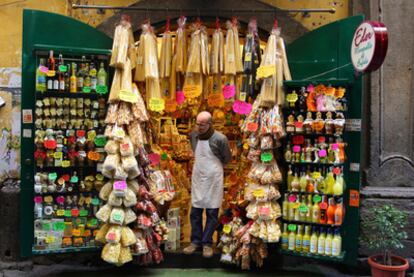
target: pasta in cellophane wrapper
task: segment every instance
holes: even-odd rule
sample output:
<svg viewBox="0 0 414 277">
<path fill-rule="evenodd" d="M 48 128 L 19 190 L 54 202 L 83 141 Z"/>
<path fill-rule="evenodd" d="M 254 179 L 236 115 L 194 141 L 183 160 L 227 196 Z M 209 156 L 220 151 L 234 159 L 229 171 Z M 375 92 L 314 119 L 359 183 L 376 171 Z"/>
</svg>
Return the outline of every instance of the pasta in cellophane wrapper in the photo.
<svg viewBox="0 0 414 277">
<path fill-rule="evenodd" d="M 129 227 L 125 226 L 121 228 L 121 245 L 125 247 L 130 246 L 136 243 L 136 238 L 134 233 Z"/>
<path fill-rule="evenodd" d="M 263 136 L 262 136 L 260 140 L 260 147 L 262 150 L 266 150 L 273 149 L 273 138 L 271 136 L 267 135 Z"/>
<path fill-rule="evenodd" d="M 107 114 L 105 119 L 105 123 L 108 124 L 115 124 L 117 119 L 118 113 L 117 115 L 118 109 L 118 107 L 119 103 L 111 103 L 108 108 L 107 110 Z"/>
<path fill-rule="evenodd" d="M 95 240 L 100 242 L 101 243 L 106 243 L 106 239 L 105 237 L 111 225 L 106 223 L 102 225 L 98 231 L 95 237 Z"/>
<path fill-rule="evenodd" d="M 110 139 L 110 141 L 109 139 L 105 145 L 104 149 L 107 154 L 111 154 L 113 155 L 118 153 L 119 149 L 119 144 L 116 142 Z"/>
<path fill-rule="evenodd" d="M 125 196 L 123 200 L 123 203 L 125 207 L 131 207 L 136 205 L 137 203 L 137 198 L 133 191 L 128 188 L 127 187 L 125 194 Z"/>
<path fill-rule="evenodd" d="M 118 263 L 115 265 L 120 266 L 133 260 L 131 252 L 129 247 L 123 247 L 121 246 L 120 254 L 119 256 Z"/>
<path fill-rule="evenodd" d="M 134 120 L 133 116 L 130 109 L 130 103 L 125 102 L 121 101 L 118 106 L 116 122 L 115 122 L 118 126 L 127 125 L 132 121 Z"/>
<path fill-rule="evenodd" d="M 260 142 L 260 138 L 254 133 L 253 133 L 249 136 L 248 141 L 248 143 L 249 147 L 254 148 L 258 146 Z"/>
<path fill-rule="evenodd" d="M 99 195 L 100 199 L 105 200 L 103 201 L 108 201 L 109 196 L 112 191 L 112 187 L 113 185 L 111 181 L 108 181 L 101 189 L 99 192 Z"/>
<path fill-rule="evenodd" d="M 122 227 L 120 226 L 115 225 L 111 225 L 105 237 L 106 238 L 106 242 L 110 244 L 116 244 L 120 242 L 121 237 L 121 233 Z"/>
<path fill-rule="evenodd" d="M 117 264 L 118 262 L 121 250 L 121 244 L 119 243 L 114 244 L 110 243 L 109 243 L 104 246 L 104 247 L 101 254 L 101 258 L 105 261 L 112 264 Z"/>
<path fill-rule="evenodd" d="M 262 176 L 265 172 L 267 168 L 266 165 L 263 164 L 259 162 L 255 163 L 254 163 L 249 172 L 247 177 L 254 180 L 259 181 L 260 181 Z"/>
<path fill-rule="evenodd" d="M 145 239 L 142 232 L 144 232 L 143 231 L 139 229 L 135 229 L 134 232 L 136 238 L 136 242 L 133 246 L 132 245 L 133 255 L 142 255 L 148 253 L 149 251 L 146 240 Z"/>
<path fill-rule="evenodd" d="M 109 218 L 110 218 L 111 210 L 112 210 L 110 205 L 106 204 L 107 205 L 102 206 L 98 211 L 95 216 L 96 216 L 96 218 L 103 222 L 108 222 Z"/>
<path fill-rule="evenodd" d="M 124 224 L 126 224 L 126 225 L 131 223 L 135 221 L 137 218 L 136 214 L 134 212 L 131 208 L 126 208 L 125 211 L 125 215 Z"/>
<path fill-rule="evenodd" d="M 129 16 L 123 15 L 119 24 L 115 29 L 113 42 L 112 53 L 110 61 L 110 66 L 121 69 L 123 69 L 127 58 L 128 58 L 128 49 L 131 45 L 130 40 L 131 25 Z M 133 39 L 132 42 L 133 44 Z"/>
<path fill-rule="evenodd" d="M 137 102 L 131 104 L 131 107 L 132 113 L 135 119 L 141 122 L 145 122 L 149 120 L 149 116 L 147 110 L 145 106 L 145 103 L 140 92 L 139 92 L 138 88 L 134 83 L 133 86 L 133 91 L 137 96 Z"/>
<path fill-rule="evenodd" d="M 127 126 L 129 135 L 133 144 L 135 148 L 142 148 L 144 145 L 145 140 L 141 125 L 139 121 L 134 121 L 129 125 Z"/>
<path fill-rule="evenodd" d="M 125 136 L 121 142 L 120 140 L 120 152 L 121 156 L 125 157 L 128 156 L 133 156 L 134 152 L 133 143 L 132 145 L 131 139 L 127 136 Z"/>
</svg>

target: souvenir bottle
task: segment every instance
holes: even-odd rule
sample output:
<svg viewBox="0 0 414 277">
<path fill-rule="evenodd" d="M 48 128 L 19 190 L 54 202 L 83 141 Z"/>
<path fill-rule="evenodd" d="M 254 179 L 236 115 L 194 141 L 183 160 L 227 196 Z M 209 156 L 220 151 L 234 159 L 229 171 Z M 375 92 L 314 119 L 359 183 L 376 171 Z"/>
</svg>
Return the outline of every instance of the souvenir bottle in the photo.
<svg viewBox="0 0 414 277">
<path fill-rule="evenodd" d="M 331 112 L 327 112 L 326 114 L 325 125 L 325 133 L 330 135 L 334 133 L 334 120 L 332 118 L 332 114 Z"/>
<path fill-rule="evenodd" d="M 307 204 L 306 203 L 307 209 L 306 218 L 306 222 L 312 222 L 312 212 L 313 214 L 312 207 L 313 209 L 312 204 L 312 195 L 308 195 Z"/>
<path fill-rule="evenodd" d="M 71 70 L 72 73 L 70 77 L 70 92 L 72 93 L 76 93 L 77 91 L 77 85 L 76 68 L 76 64 L 74 63 L 72 63 Z"/>
<path fill-rule="evenodd" d="M 295 249 L 296 240 L 295 239 L 295 234 L 293 230 L 291 230 L 289 234 L 288 241 L 288 249 L 292 251 L 296 250 Z"/>
<path fill-rule="evenodd" d="M 307 206 L 305 201 L 305 197 L 307 196 L 303 195 L 302 194 L 301 199 L 299 210 L 299 220 L 303 222 L 305 222 L 307 218 L 306 216 L 307 214 Z"/>
<path fill-rule="evenodd" d="M 39 66 L 36 71 L 36 87 L 35 87 L 37 91 L 42 92 L 46 91 L 47 88 L 46 73 L 42 72 L 40 69 L 40 67 L 45 66 L 45 59 L 41 57 Z"/>
<path fill-rule="evenodd" d="M 318 227 L 314 226 L 312 228 L 312 234 L 310 240 L 310 253 L 315 254 L 317 253 L 318 249 L 318 239 L 317 228 Z"/>
<path fill-rule="evenodd" d="M 302 252 L 302 244 L 303 236 L 302 231 L 303 225 L 298 225 L 297 229 L 297 233 L 295 239 L 295 251 L 298 252 Z"/>
<path fill-rule="evenodd" d="M 334 224 L 338 226 L 342 225 L 343 219 L 343 205 L 341 200 L 339 203 L 337 203 L 334 215 Z"/>
<path fill-rule="evenodd" d="M 298 197 L 297 196 L 296 201 L 294 205 L 294 216 L 293 220 L 298 221 L 300 220 L 300 212 L 299 208 L 301 203 L 300 202 L 300 198 Z"/>
<path fill-rule="evenodd" d="M 335 183 L 335 179 L 332 171 L 331 171 L 329 172 L 328 172 L 325 179 L 326 187 L 325 193 L 328 194 L 333 194 L 333 188 Z"/>
<path fill-rule="evenodd" d="M 286 123 L 286 132 L 290 134 L 296 133 L 295 132 L 295 118 L 293 114 L 290 114 L 288 117 L 288 119 Z"/>
<path fill-rule="evenodd" d="M 342 174 L 340 174 L 340 175 L 336 177 L 335 183 L 333 187 L 333 194 L 337 196 L 341 196 L 343 194 L 344 184 L 344 180 L 342 176 Z"/>
<path fill-rule="evenodd" d="M 303 124 L 303 128 L 305 133 L 308 134 L 312 134 L 312 130 L 313 122 L 312 114 L 311 112 L 307 112 L 307 115 L 305 120 Z"/>
<path fill-rule="evenodd" d="M 295 173 L 294 177 L 291 183 L 292 191 L 296 192 L 300 191 L 300 184 L 299 179 L 297 175 L 297 173 Z"/>
<path fill-rule="evenodd" d="M 300 192 L 306 192 L 306 188 L 308 180 L 307 179 L 306 173 L 304 172 L 303 171 L 299 180 L 300 188 Z"/>
<path fill-rule="evenodd" d="M 323 121 L 321 112 L 317 112 L 316 114 L 316 118 L 313 122 L 312 124 L 312 128 L 313 132 L 317 134 L 321 134 L 324 128 L 324 119 Z"/>
<path fill-rule="evenodd" d="M 284 199 L 282 205 L 282 214 L 284 218 L 287 218 L 288 216 L 289 208 L 288 195 L 286 192 L 284 195 Z"/>
<path fill-rule="evenodd" d="M 313 206 L 312 207 L 312 223 L 319 223 L 320 221 L 320 206 L 318 202 L 314 202 Z"/>
<path fill-rule="evenodd" d="M 320 255 L 324 255 L 325 253 L 325 239 L 326 237 L 325 232 L 325 228 L 323 227 L 320 228 L 320 233 L 318 239 L 318 249 L 317 253 Z"/>
<path fill-rule="evenodd" d="M 302 115 L 301 114 L 297 117 L 297 121 L 295 123 L 295 132 L 299 134 L 302 134 L 304 131 L 303 124 L 304 119 Z"/>
<path fill-rule="evenodd" d="M 285 224 L 287 223 L 283 224 L 283 232 L 281 236 L 281 248 L 285 250 L 287 250 L 289 245 L 289 235 L 287 231 L 287 224 Z"/>
<path fill-rule="evenodd" d="M 327 233 L 327 235 L 325 239 L 325 255 L 327 256 L 331 256 L 332 254 L 332 233 L 331 228 L 328 228 Z"/>
<path fill-rule="evenodd" d="M 340 255 L 342 250 L 342 240 L 339 229 L 335 229 L 335 234 L 332 240 L 332 256 L 334 256 L 336 257 Z"/>
<path fill-rule="evenodd" d="M 291 146 L 290 142 L 288 142 L 286 148 L 284 155 L 285 161 L 288 162 L 288 163 L 292 161 L 292 157 Z"/>
<path fill-rule="evenodd" d="M 302 252 L 307 253 L 311 252 L 310 251 L 310 239 L 311 241 L 310 232 L 310 227 L 312 226 L 306 225 L 305 227 L 305 231 L 302 240 Z"/>
<path fill-rule="evenodd" d="M 332 225 L 334 224 L 335 216 L 335 212 L 336 206 L 335 208 L 334 200 L 333 198 L 329 198 L 328 202 L 329 204 L 328 208 L 326 212 L 327 222 L 327 224 Z"/>
<path fill-rule="evenodd" d="M 288 191 L 292 191 L 292 185 L 293 177 L 293 173 L 291 167 L 291 165 L 289 165 L 289 169 L 287 173 L 287 183 Z"/>
<path fill-rule="evenodd" d="M 335 133 L 336 136 L 342 136 L 344 130 L 345 120 L 344 116 L 341 112 L 337 112 L 339 113 L 336 113 L 336 117 L 334 121 Z"/>
<path fill-rule="evenodd" d="M 310 139 L 306 139 L 305 142 L 304 150 L 305 152 L 305 162 L 307 163 L 311 163 L 312 161 L 312 149 Z"/>
<path fill-rule="evenodd" d="M 326 201 L 326 197 L 324 194 L 322 197 L 322 201 L 319 205 L 320 209 L 320 214 L 319 223 L 322 224 L 326 224 L 327 222 L 327 215 L 328 203 Z"/>
</svg>

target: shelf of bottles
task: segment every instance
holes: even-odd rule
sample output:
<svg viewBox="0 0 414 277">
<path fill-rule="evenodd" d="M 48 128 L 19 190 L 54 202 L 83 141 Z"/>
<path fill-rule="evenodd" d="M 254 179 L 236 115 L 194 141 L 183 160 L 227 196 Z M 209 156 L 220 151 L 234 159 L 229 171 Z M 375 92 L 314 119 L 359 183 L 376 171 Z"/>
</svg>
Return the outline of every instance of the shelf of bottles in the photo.
<svg viewBox="0 0 414 277">
<path fill-rule="evenodd" d="M 105 183 L 104 176 L 99 173 L 101 165 L 105 158 L 104 147 L 107 141 L 104 135 L 105 127 L 106 106 L 108 91 L 108 55 L 79 55 L 39 51 L 36 54 L 35 109 L 34 113 L 35 131 L 34 142 L 35 146 L 34 207 L 34 242 L 32 250 L 34 254 L 41 254 L 90 251 L 100 248 L 94 239 L 99 226 L 95 214 L 102 204 L 98 196 L 98 191 Z"/>
<path fill-rule="evenodd" d="M 283 253 L 304 257 L 328 260 L 343 260 L 341 229 L 344 216 L 343 196 L 345 185 L 343 174 L 346 159 L 345 154 L 346 144 L 343 139 L 347 103 L 345 95 L 347 90 L 341 86 L 319 85 L 315 86 L 311 84 L 306 86 L 285 84 L 286 90 L 286 104 L 284 108 L 285 124 L 287 134 L 284 146 L 284 157 L 287 171 L 286 178 L 287 182 L 282 204 L 283 226 L 281 249 Z"/>
</svg>

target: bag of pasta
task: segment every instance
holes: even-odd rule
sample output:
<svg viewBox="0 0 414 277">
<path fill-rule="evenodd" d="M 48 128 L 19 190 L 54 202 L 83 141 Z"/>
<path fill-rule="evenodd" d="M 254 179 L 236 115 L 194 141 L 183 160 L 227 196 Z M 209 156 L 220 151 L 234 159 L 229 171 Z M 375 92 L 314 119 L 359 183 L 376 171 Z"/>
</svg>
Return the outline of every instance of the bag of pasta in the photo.
<svg viewBox="0 0 414 277">
<path fill-rule="evenodd" d="M 125 213 L 123 209 L 121 208 L 114 207 L 112 210 L 110 217 L 110 223 L 113 224 L 122 225 L 124 221 L 125 217 Z"/>
<path fill-rule="evenodd" d="M 133 191 L 128 188 L 127 188 L 125 192 L 125 196 L 123 200 L 123 203 L 125 207 L 131 207 L 137 204 L 137 198 Z"/>
<path fill-rule="evenodd" d="M 267 222 L 267 230 L 268 234 L 267 238 L 267 242 L 271 243 L 275 243 L 279 241 L 281 234 L 280 228 L 278 224 L 277 224 L 275 220 L 273 220 Z"/>
<path fill-rule="evenodd" d="M 106 204 L 107 205 L 102 206 L 98 211 L 95 216 L 96 216 L 96 218 L 103 222 L 108 222 L 109 218 L 111 214 L 111 211 L 112 209 L 110 205 Z"/>
<path fill-rule="evenodd" d="M 120 253 L 118 261 L 117 266 L 120 266 L 131 261 L 132 261 L 133 258 L 132 257 L 131 252 L 129 247 L 121 247 Z"/>
<path fill-rule="evenodd" d="M 149 251 L 146 240 L 145 239 L 142 233 L 144 231 L 136 229 L 134 232 L 136 238 L 136 242 L 133 248 L 134 250 L 134 254 L 140 255 L 148 253 Z"/>
<path fill-rule="evenodd" d="M 261 147 L 259 147 L 263 150 L 268 150 L 273 148 L 274 147 L 273 144 L 273 138 L 270 136 L 264 136 L 262 137 L 261 138 Z"/>
<path fill-rule="evenodd" d="M 114 179 L 121 180 L 126 180 L 128 177 L 128 173 L 126 172 L 125 171 L 122 166 L 121 162 L 119 160 L 119 163 L 117 167 L 116 168 L 114 175 Z"/>
<path fill-rule="evenodd" d="M 119 166 L 120 160 L 119 160 L 120 158 L 118 154 L 108 154 L 105 159 L 104 163 L 103 164 L 103 169 L 102 174 L 108 178 L 112 178 L 115 173 L 116 168 Z"/>
<path fill-rule="evenodd" d="M 106 242 L 112 244 L 116 244 L 120 242 L 121 236 L 121 226 L 112 225 L 109 229 L 105 236 Z"/>
<path fill-rule="evenodd" d="M 95 239 L 97 241 L 102 243 L 106 243 L 106 235 L 109 230 L 110 226 L 110 225 L 106 223 L 104 224 L 103 224 L 96 234 Z"/>
<path fill-rule="evenodd" d="M 119 243 L 113 244 L 109 243 L 104 246 L 104 247 L 101 254 L 101 258 L 105 261 L 112 264 L 117 264 L 118 262 L 121 249 L 121 245 Z"/>
<path fill-rule="evenodd" d="M 126 208 L 125 211 L 125 215 L 124 224 L 128 225 L 129 224 L 133 222 L 137 219 L 137 217 L 133 210 L 130 208 Z"/>
<path fill-rule="evenodd" d="M 134 194 L 138 194 L 139 189 L 139 185 L 137 181 L 135 180 L 128 180 L 127 183 L 129 189 L 133 191 Z"/>
<path fill-rule="evenodd" d="M 102 187 L 99 193 L 100 200 L 101 199 L 105 201 L 108 201 L 109 196 L 112 191 L 112 187 L 113 185 L 111 181 L 109 181 Z"/>
<path fill-rule="evenodd" d="M 122 204 L 122 198 L 117 196 L 115 192 L 115 190 L 113 190 L 109 196 L 108 200 L 108 204 L 115 207 L 120 207 Z"/>
<path fill-rule="evenodd" d="M 127 157 L 122 157 L 121 160 L 123 169 L 128 175 L 128 179 L 134 179 L 140 175 L 141 173 L 139 169 L 137 161 L 135 157 L 133 156 L 129 156 Z"/>
<path fill-rule="evenodd" d="M 119 148 L 119 144 L 113 140 L 108 140 L 106 144 L 105 145 L 104 150 L 105 150 L 107 154 L 118 154 Z"/>
<path fill-rule="evenodd" d="M 136 238 L 134 233 L 129 227 L 125 226 L 121 228 L 121 242 L 122 246 L 126 247 L 132 245 L 136 243 Z"/>
<path fill-rule="evenodd" d="M 277 163 L 274 161 L 270 167 L 270 171 L 272 176 L 271 181 L 271 183 L 278 184 L 282 183 L 282 175 L 279 168 L 278 167 Z"/>
<path fill-rule="evenodd" d="M 266 170 L 267 168 L 264 164 L 260 163 L 255 163 L 250 170 L 247 177 L 256 181 L 260 181 L 262 176 Z"/>
<path fill-rule="evenodd" d="M 246 208 L 246 213 L 247 211 L 246 216 L 248 218 L 255 219 L 257 218 L 257 214 L 258 210 L 257 212 L 258 207 L 256 202 L 253 202 L 249 204 Z"/>
</svg>

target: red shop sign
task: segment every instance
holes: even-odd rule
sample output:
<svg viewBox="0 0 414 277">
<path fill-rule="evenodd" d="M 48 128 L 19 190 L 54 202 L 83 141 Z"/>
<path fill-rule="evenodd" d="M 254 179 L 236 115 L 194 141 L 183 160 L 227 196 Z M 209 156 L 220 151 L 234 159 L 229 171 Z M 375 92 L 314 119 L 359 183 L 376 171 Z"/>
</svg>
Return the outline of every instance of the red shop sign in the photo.
<svg viewBox="0 0 414 277">
<path fill-rule="evenodd" d="M 385 58 L 388 46 L 388 34 L 387 29 L 383 23 L 376 21 L 364 21 L 359 25 L 354 34 L 351 49 L 351 57 L 353 65 L 356 71 L 361 72 L 369 72 L 378 69 L 382 64 Z"/>
</svg>

